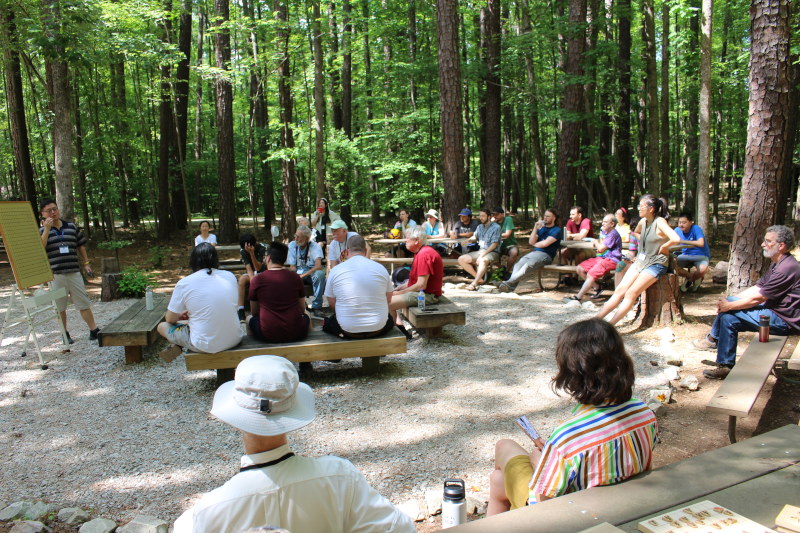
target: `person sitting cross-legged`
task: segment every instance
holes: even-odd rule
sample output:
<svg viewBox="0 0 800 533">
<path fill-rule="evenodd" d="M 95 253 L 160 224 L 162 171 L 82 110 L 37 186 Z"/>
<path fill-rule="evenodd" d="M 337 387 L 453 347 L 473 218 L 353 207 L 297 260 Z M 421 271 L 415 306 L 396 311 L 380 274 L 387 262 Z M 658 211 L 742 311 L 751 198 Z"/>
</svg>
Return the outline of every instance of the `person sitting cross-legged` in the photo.
<svg viewBox="0 0 800 533">
<path fill-rule="evenodd" d="M 717 351 L 716 368 L 704 371 L 703 374 L 710 379 L 725 379 L 735 364 L 738 339 L 738 333 L 742 331 L 758 331 L 760 315 L 768 317 L 771 334 L 779 335 L 800 334 L 800 265 L 791 252 L 795 245 L 794 235 L 791 229 L 782 225 L 775 225 L 767 228 L 765 236 L 761 245 L 764 257 L 770 259 L 769 268 L 766 273 L 755 285 L 748 288 L 737 295 L 717 301 L 717 314 L 709 334 L 693 343 L 696 348 Z"/>
<path fill-rule="evenodd" d="M 201 243 L 192 250 L 190 258 L 190 267 L 193 273 L 179 281 L 176 285 L 167 308 L 164 321 L 157 326 L 158 333 L 174 344 L 161 352 L 161 356 L 166 360 L 172 360 L 180 354 L 182 347 L 197 352 L 213 353 L 229 349 L 240 343 L 241 335 L 236 312 L 237 285 L 235 276 L 231 272 L 220 270 L 218 256 L 214 246 L 208 243 Z"/>
<path fill-rule="evenodd" d="M 295 241 L 289 243 L 287 263 L 289 269 L 298 273 L 304 284 L 312 286 L 314 295 L 311 307 L 311 313 L 318 317 L 323 316 L 322 311 L 323 296 L 325 284 L 325 271 L 322 265 L 323 251 L 320 244 L 311 240 L 312 232 L 308 226 L 298 226 L 295 235 Z"/>
<path fill-rule="evenodd" d="M 597 282 L 615 269 L 622 256 L 622 244 L 621 237 L 615 228 L 617 221 L 615 216 L 609 214 L 604 217 L 601 226 L 600 239 L 592 239 L 592 246 L 597 252 L 597 256 L 581 262 L 576 269 L 578 276 L 586 280 L 577 294 L 566 299 L 580 301 L 589 290 L 594 290 L 592 298 L 599 298 L 603 289 Z"/>
<path fill-rule="evenodd" d="M 508 280 L 499 284 L 498 289 L 502 292 L 513 292 L 521 281 L 537 272 L 544 266 L 551 264 L 558 250 L 560 237 L 562 232 L 561 228 L 557 225 L 558 217 L 553 208 L 545 210 L 544 218 L 535 224 L 528 243 L 533 247 L 533 251 L 527 254 L 517 261 Z"/>
<path fill-rule="evenodd" d="M 270 244 L 266 258 L 267 269 L 254 277 L 250 284 L 249 295 L 252 316 L 249 322 L 251 333 L 256 339 L 266 342 L 290 342 L 304 339 L 308 333 L 311 319 L 305 312 L 305 288 L 300 276 L 284 267 L 288 253 L 288 246 L 277 241 Z"/>
<path fill-rule="evenodd" d="M 356 234 L 349 238 L 344 249 L 345 260 L 332 269 L 326 283 L 325 296 L 334 314 L 324 320 L 322 330 L 339 337 L 356 339 L 380 336 L 392 329 L 394 321 L 389 314 L 389 302 L 392 296 L 393 286 L 389 275 L 384 266 L 366 257 L 367 247 L 363 237 Z"/>
<path fill-rule="evenodd" d="M 438 303 L 442 293 L 443 271 L 443 262 L 441 257 L 434 249 L 427 245 L 427 236 L 423 228 L 416 227 L 407 230 L 405 237 L 406 248 L 415 255 L 414 256 L 408 280 L 394 290 L 389 306 L 389 310 L 398 328 L 408 339 L 412 338 L 403 325 L 402 320 L 397 311 L 402 309 L 405 313 L 409 307 L 418 305 L 419 291 L 424 291 L 425 305 L 432 305 Z"/>
<path fill-rule="evenodd" d="M 240 431 L 245 454 L 241 459 L 238 473 L 223 485 L 204 495 L 178 518 L 174 525 L 173 533 L 216 532 L 239 532 L 267 524 L 297 533 L 412 533 L 416 531 L 412 520 L 371 487 L 361 473 L 346 459 L 334 456 L 310 457 L 295 454 L 289 445 L 288 434 L 307 426 L 316 418 L 314 394 L 309 386 L 301 382 L 293 363 L 282 357 L 271 355 L 259 355 L 246 358 L 236 368 L 234 380 L 221 384 L 214 396 L 210 415 Z"/>
<path fill-rule="evenodd" d="M 489 500 L 487 516 L 493 515 L 592 487 L 618 483 L 651 468 L 658 427 L 655 415 L 644 403 L 632 397 L 634 381 L 634 363 L 626 352 L 622 338 L 613 326 L 599 319 L 590 319 L 567 326 L 558 336 L 555 349 L 556 375 L 552 380 L 554 390 L 563 390 L 578 402 L 571 417 L 553 430 L 546 442 L 537 439 L 530 453 L 515 441 L 508 439 L 499 440 L 495 447 L 495 468 L 489 476 Z"/>
<path fill-rule="evenodd" d="M 475 233 L 466 242 L 467 246 L 472 242 L 477 242 L 479 246 L 478 250 L 461 255 L 458 259 L 459 266 L 475 279 L 467 286 L 467 290 L 474 291 L 485 282 L 483 278 L 488 266 L 499 259 L 499 249 L 501 238 L 501 226 L 492 221 L 489 209 L 484 207 L 479 212 L 480 223 L 477 227 Z"/>
</svg>

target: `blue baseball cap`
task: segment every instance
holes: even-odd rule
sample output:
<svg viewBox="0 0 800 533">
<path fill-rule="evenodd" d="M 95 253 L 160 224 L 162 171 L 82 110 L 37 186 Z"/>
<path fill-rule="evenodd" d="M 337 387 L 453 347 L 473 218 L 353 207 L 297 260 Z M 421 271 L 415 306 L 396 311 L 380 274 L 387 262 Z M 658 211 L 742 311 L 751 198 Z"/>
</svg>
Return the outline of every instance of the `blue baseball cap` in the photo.
<svg viewBox="0 0 800 533">
<path fill-rule="evenodd" d="M 465 208 L 460 211 L 459 216 L 471 216 L 472 214 L 471 210 L 469 208 Z"/>
</svg>

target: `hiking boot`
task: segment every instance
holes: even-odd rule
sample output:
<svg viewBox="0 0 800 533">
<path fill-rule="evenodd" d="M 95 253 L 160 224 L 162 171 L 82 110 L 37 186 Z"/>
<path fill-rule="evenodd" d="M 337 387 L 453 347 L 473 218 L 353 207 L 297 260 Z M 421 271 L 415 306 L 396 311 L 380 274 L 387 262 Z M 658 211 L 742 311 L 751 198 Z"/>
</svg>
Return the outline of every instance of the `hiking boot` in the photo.
<svg viewBox="0 0 800 533">
<path fill-rule="evenodd" d="M 67 340 L 67 344 L 74 344 L 75 342 L 71 337 L 68 331 L 65 331 L 65 333 Z"/>
<path fill-rule="evenodd" d="M 711 379 L 720 380 L 724 380 L 730 372 L 732 368 L 727 366 L 720 366 L 714 369 L 704 370 L 703 374 L 706 378 Z"/>
<path fill-rule="evenodd" d="M 237 312 L 238 316 L 240 322 L 244 322 L 246 321 L 245 310 L 244 308 L 240 308 Z"/>
<path fill-rule="evenodd" d="M 695 348 L 703 350 L 713 351 L 717 351 L 717 341 L 706 335 L 701 339 L 697 339 L 691 342 Z"/>
<path fill-rule="evenodd" d="M 100 328 L 98 327 L 93 330 L 90 330 L 89 340 L 98 340 L 98 335 L 100 331 Z"/>
<path fill-rule="evenodd" d="M 714 367 L 719 367 L 720 365 L 719 363 L 713 360 L 707 359 L 701 359 L 701 364 Z"/>
</svg>

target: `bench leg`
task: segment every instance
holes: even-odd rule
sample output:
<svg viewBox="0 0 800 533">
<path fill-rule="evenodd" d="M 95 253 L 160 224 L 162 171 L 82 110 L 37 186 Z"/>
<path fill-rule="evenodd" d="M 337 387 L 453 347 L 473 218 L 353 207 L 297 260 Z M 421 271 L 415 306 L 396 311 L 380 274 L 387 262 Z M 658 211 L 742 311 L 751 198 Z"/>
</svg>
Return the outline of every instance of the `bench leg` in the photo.
<svg viewBox="0 0 800 533">
<path fill-rule="evenodd" d="M 216 383 L 217 387 L 228 381 L 234 380 L 235 374 L 235 368 L 227 368 L 225 369 L 216 369 L 217 378 Z"/>
<path fill-rule="evenodd" d="M 430 338 L 441 337 L 443 334 L 443 327 L 439 326 L 441 327 L 437 327 L 427 328 L 425 329 L 426 335 Z"/>
<path fill-rule="evenodd" d="M 737 442 L 736 437 L 736 429 L 737 417 L 733 416 L 729 416 L 728 425 L 728 433 L 729 439 L 732 444 Z"/>
<path fill-rule="evenodd" d="M 124 346 L 125 364 L 129 364 L 138 363 L 142 362 L 143 358 L 142 353 L 143 353 L 142 346 Z"/>
<path fill-rule="evenodd" d="M 367 373 L 376 373 L 379 369 L 379 356 L 374 356 L 370 357 L 361 357 L 362 363 L 362 369 Z"/>
</svg>

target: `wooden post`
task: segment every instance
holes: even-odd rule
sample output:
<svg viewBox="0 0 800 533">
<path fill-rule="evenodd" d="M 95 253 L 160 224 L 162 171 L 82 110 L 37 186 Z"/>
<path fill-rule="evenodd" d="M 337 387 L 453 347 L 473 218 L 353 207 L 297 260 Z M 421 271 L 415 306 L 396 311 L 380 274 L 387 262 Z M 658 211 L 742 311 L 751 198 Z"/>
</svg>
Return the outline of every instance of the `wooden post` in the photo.
<svg viewBox="0 0 800 533">
<path fill-rule="evenodd" d="M 674 274 L 664 274 L 641 295 L 641 301 L 638 312 L 633 324 L 637 329 L 651 327 L 655 325 L 665 326 L 683 322 L 682 294 L 680 290 L 680 278 Z"/>
<path fill-rule="evenodd" d="M 118 286 L 118 282 L 121 275 L 120 273 L 119 262 L 116 257 L 104 257 L 101 261 L 102 284 L 101 287 L 101 301 L 106 302 L 119 298 Z"/>
</svg>

